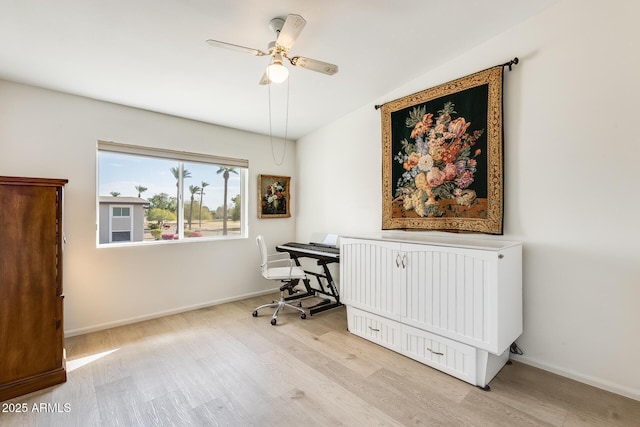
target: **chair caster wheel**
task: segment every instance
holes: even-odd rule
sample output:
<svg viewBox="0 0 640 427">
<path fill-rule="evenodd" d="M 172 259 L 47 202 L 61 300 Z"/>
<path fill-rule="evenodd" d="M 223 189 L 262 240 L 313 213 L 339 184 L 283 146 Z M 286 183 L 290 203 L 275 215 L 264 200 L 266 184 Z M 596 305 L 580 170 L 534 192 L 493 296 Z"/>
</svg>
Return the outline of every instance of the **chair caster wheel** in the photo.
<svg viewBox="0 0 640 427">
<path fill-rule="evenodd" d="M 271 320 L 271 325 L 274 325 L 275 326 L 277 322 L 278 321 L 274 318 L 272 319 Z"/>
<path fill-rule="evenodd" d="M 300 317 L 302 318 L 300 319 L 306 319 L 307 316 L 306 313 L 302 313 Z"/>
<path fill-rule="evenodd" d="M 253 317 L 257 317 L 258 315 L 257 309 L 256 311 L 253 311 L 252 315 Z"/>
</svg>

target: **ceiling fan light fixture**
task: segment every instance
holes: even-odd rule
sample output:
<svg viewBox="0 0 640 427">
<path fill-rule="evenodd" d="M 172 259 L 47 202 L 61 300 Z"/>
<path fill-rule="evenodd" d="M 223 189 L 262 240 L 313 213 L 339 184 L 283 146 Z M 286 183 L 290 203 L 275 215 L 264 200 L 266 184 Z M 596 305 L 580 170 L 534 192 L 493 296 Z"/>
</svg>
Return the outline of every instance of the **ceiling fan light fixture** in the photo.
<svg viewBox="0 0 640 427">
<path fill-rule="evenodd" d="M 274 83 L 281 83 L 288 79 L 289 71 L 282 63 L 282 58 L 280 54 L 275 54 L 272 63 L 266 68 L 266 73 L 270 81 Z"/>
<path fill-rule="evenodd" d="M 271 83 L 281 83 L 287 80 L 290 71 L 283 64 L 283 56 L 294 66 L 328 75 L 332 75 L 338 72 L 338 66 L 333 64 L 301 56 L 289 57 L 288 53 L 291 48 L 306 25 L 306 21 L 302 16 L 295 14 L 289 14 L 285 19 L 278 17 L 271 20 L 269 24 L 269 28 L 276 33 L 276 39 L 269 43 L 267 51 L 247 47 L 212 39 L 205 40 L 208 44 L 215 47 L 248 53 L 255 56 L 272 56 L 272 61 L 263 74 L 259 82 L 260 85 L 268 85 Z"/>
</svg>

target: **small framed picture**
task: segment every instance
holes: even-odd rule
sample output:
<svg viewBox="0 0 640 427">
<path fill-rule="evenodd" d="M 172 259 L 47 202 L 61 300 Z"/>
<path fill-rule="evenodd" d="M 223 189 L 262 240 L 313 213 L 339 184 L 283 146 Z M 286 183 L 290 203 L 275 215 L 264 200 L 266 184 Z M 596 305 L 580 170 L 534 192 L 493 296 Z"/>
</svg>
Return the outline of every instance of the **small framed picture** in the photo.
<svg viewBox="0 0 640 427">
<path fill-rule="evenodd" d="M 258 192 L 258 218 L 282 218 L 291 216 L 290 209 L 290 177 L 270 175 L 259 175 Z"/>
</svg>

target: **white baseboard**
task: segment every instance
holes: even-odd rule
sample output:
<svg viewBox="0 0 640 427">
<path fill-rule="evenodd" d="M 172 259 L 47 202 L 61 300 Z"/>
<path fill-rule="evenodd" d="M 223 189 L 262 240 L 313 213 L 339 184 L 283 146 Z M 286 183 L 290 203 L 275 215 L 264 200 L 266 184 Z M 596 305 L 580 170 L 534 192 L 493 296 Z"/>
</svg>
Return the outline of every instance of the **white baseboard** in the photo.
<svg viewBox="0 0 640 427">
<path fill-rule="evenodd" d="M 65 337 L 70 337 L 89 333 L 107 329 L 153 319 L 166 316 L 194 310 L 245 299 L 274 293 L 278 292 L 279 288 L 272 289 L 226 298 L 193 305 L 180 307 L 172 309 L 129 318 L 115 321 L 98 324 L 87 327 L 79 328 L 65 331 Z"/>
<path fill-rule="evenodd" d="M 524 355 L 517 355 L 511 354 L 510 357 L 513 360 L 542 369 L 567 378 L 605 390 L 636 400 L 640 400 L 640 390 L 622 386 L 600 378 L 582 374 L 582 373 L 548 364 Z"/>
</svg>

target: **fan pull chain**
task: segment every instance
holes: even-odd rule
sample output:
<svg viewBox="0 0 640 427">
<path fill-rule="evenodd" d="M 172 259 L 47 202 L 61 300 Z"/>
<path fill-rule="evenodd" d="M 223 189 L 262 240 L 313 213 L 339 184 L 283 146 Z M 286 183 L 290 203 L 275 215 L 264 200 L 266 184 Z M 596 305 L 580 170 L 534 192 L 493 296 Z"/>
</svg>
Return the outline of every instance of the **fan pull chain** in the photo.
<svg viewBox="0 0 640 427">
<path fill-rule="evenodd" d="M 268 86 L 269 116 L 269 130 L 271 149 L 272 157 L 274 162 L 277 166 L 281 166 L 283 164 L 286 153 L 287 138 L 288 132 L 289 101 L 289 85 L 290 79 L 287 79 L 287 90 L 286 105 L 285 128 L 284 145 L 283 149 L 282 156 L 279 162 L 276 159 L 273 142 L 272 122 L 271 105 L 271 82 L 266 86 Z"/>
</svg>

